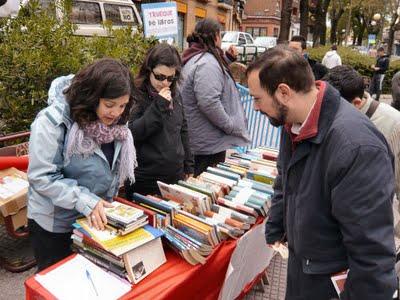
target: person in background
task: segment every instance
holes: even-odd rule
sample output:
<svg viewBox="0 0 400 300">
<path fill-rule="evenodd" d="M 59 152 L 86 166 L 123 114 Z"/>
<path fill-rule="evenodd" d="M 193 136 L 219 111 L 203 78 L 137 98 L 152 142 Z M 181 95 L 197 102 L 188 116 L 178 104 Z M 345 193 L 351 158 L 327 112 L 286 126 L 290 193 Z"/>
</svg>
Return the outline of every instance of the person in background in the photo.
<svg viewBox="0 0 400 300">
<path fill-rule="evenodd" d="M 392 202 L 394 191 L 393 156 L 384 137 L 370 121 L 340 96 L 339 92 L 323 80 L 315 82 L 310 66 L 299 54 L 287 48 L 279 47 L 265 51 L 247 70 L 250 93 L 254 98 L 254 109 L 267 115 L 274 126 L 283 126 L 277 166 L 278 174 L 274 183 L 274 193 L 265 230 L 267 244 L 276 247 L 287 241 L 289 251 L 286 299 L 326 299 L 339 298 L 331 280 L 333 274 L 348 270 L 344 289 L 340 294 L 340 299 L 391 299 L 397 286 L 395 270 L 395 253 Z"/>
<path fill-rule="evenodd" d="M 28 201 L 28 225 L 31 241 L 39 271 L 57 262 L 70 254 L 72 225 L 79 216 L 83 215 L 88 218 L 89 225 L 101 231 L 107 222 L 104 207 L 111 207 L 110 201 L 117 195 L 119 187 L 126 179 L 134 181 L 134 168 L 136 163 L 135 150 L 131 133 L 126 125 L 133 102 L 133 85 L 131 73 L 127 67 L 118 60 L 106 58 L 97 61 L 83 68 L 76 74 L 58 78 L 53 81 L 49 90 L 48 100 L 49 106 L 40 112 L 32 124 L 29 145 L 29 159 L 28 178 L 29 182 Z"/>
<path fill-rule="evenodd" d="M 185 111 L 187 117 L 191 147 L 194 154 L 195 168 L 195 177 L 206 170 L 208 166 L 213 166 L 225 160 L 226 150 L 233 147 L 247 145 L 250 141 L 247 129 L 247 121 L 240 100 L 240 96 L 221 48 L 221 26 L 217 21 L 210 19 L 204 19 L 196 24 L 195 31 L 186 39 L 190 47 L 183 52 L 183 81 L 180 87 Z"/>
<path fill-rule="evenodd" d="M 296 51 L 302 55 L 308 62 L 313 72 L 315 80 L 320 80 L 328 71 L 328 69 L 323 65 L 315 60 L 311 59 L 308 55 L 306 51 L 307 47 L 306 39 L 302 36 L 298 35 L 292 37 L 288 45 L 290 48 Z"/>
<path fill-rule="evenodd" d="M 125 188 L 127 198 L 131 199 L 134 192 L 142 194 L 160 194 L 156 181 L 162 181 L 169 184 L 176 183 L 180 180 L 193 175 L 193 157 L 190 149 L 186 118 L 183 109 L 181 97 L 177 87 L 181 71 L 181 60 L 176 48 L 165 43 L 156 45 L 148 51 L 134 82 L 136 87 L 135 98 L 136 102 L 129 123 L 129 127 L 135 140 L 138 162 L 138 166 L 135 171 L 136 181 L 132 186 L 128 181 Z"/>
<path fill-rule="evenodd" d="M 337 52 L 337 45 L 332 45 L 330 51 L 327 51 L 322 61 L 322 64 L 329 69 L 331 69 L 337 66 L 343 65 L 342 64 L 341 58 Z"/>
<path fill-rule="evenodd" d="M 372 97 L 375 95 L 375 100 L 379 101 L 380 96 L 382 91 L 383 82 L 385 75 L 385 74 L 389 67 L 389 56 L 385 54 L 384 49 L 385 48 L 381 47 L 377 49 L 377 59 L 376 64 L 371 66 L 373 70 L 373 74 L 370 85 L 369 90 L 369 92 Z"/>
<path fill-rule="evenodd" d="M 399 212 L 398 199 L 400 199 L 400 112 L 395 109 L 388 104 L 379 102 L 373 99 L 365 90 L 365 86 L 363 78 L 356 70 L 349 66 L 339 66 L 332 69 L 323 79 L 328 82 L 339 91 L 342 97 L 367 116 L 382 133 L 385 137 L 389 145 L 394 156 L 395 176 L 395 192 L 397 197 L 393 203 L 394 214 L 398 217 L 394 219 L 399 219 Z M 396 237 L 400 239 L 400 224 L 396 221 L 395 226 Z"/>
<path fill-rule="evenodd" d="M 400 71 L 393 76 L 392 81 L 392 104 L 391 102 L 392 107 L 393 107 L 399 111 L 400 111 Z"/>
</svg>

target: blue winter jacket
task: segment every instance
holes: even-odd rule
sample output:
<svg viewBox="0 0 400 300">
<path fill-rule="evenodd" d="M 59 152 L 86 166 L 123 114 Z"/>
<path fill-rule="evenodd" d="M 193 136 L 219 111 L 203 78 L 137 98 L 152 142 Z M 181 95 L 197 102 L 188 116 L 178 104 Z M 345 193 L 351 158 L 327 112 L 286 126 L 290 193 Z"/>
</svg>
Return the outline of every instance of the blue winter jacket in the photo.
<svg viewBox="0 0 400 300">
<path fill-rule="evenodd" d="M 73 230 L 71 226 L 79 215 L 89 215 L 100 199 L 111 200 L 117 193 L 119 185 L 118 165 L 121 146 L 121 142 L 115 141 L 115 150 L 112 169 L 99 146 L 94 153 L 87 158 L 77 155 L 72 156 L 67 163 L 65 159 L 66 144 L 68 133 L 73 123 L 70 117 L 69 106 L 66 102 L 63 91 L 69 85 L 73 75 L 63 77 L 59 77 L 53 81 L 49 90 L 48 107 L 39 112 L 31 127 L 31 132 L 29 148 L 29 161 L 28 178 L 30 186 L 28 192 L 28 218 L 35 220 L 45 230 L 56 233 L 69 232 Z"/>
</svg>

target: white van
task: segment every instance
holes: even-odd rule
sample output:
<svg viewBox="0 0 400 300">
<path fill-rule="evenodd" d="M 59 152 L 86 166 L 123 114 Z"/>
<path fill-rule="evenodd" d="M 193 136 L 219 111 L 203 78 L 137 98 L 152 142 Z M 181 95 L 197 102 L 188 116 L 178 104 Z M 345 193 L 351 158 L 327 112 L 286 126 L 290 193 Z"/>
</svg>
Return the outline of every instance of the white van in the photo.
<svg viewBox="0 0 400 300">
<path fill-rule="evenodd" d="M 143 25 L 138 11 L 134 3 L 130 0 L 72 0 L 72 6 L 69 18 L 71 22 L 77 25 L 77 29 L 73 34 L 85 36 L 94 36 L 92 35 L 104 36 L 108 36 L 107 29 L 102 25 L 106 22 L 112 22 L 112 29 L 116 29 L 131 25 L 135 32 L 140 25 Z M 64 14 L 61 4 L 61 0 L 56 0 L 56 16 L 61 19 Z M 54 0 L 39 0 L 39 2 L 43 8 L 48 8 L 50 4 L 54 2 Z M 22 5 L 26 5 L 30 1 L 28 0 L 22 1 Z"/>
<path fill-rule="evenodd" d="M 107 29 L 102 25 L 106 22 L 112 22 L 112 28 L 119 28 L 130 25 L 131 25 L 135 31 L 139 25 L 142 25 L 142 21 L 135 5 L 131 0 L 100 0 L 96 1 L 92 0 L 72 0 L 72 10 L 69 18 L 71 22 L 77 25 L 76 35 L 91 36 L 95 35 L 102 36 L 107 36 Z M 62 11 L 57 11 L 57 14 L 62 14 Z"/>
</svg>

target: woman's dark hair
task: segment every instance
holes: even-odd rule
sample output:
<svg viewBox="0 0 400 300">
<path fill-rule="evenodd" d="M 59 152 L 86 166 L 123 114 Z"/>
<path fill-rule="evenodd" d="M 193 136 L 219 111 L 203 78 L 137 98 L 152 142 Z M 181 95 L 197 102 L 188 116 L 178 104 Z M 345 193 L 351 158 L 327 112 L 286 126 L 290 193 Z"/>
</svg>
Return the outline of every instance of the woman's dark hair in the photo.
<svg viewBox="0 0 400 300">
<path fill-rule="evenodd" d="M 198 43 L 205 47 L 207 53 L 211 53 L 215 57 L 223 72 L 224 73 L 228 73 L 233 80 L 233 77 L 229 71 L 229 67 L 227 63 L 223 57 L 222 51 L 215 46 L 215 41 L 216 37 L 220 34 L 222 26 L 215 20 L 206 18 L 200 21 L 196 24 L 194 32 L 187 37 L 187 41 L 189 44 L 194 43 Z"/>
<path fill-rule="evenodd" d="M 151 73 L 155 67 L 159 65 L 163 65 L 168 67 L 175 68 L 175 76 L 176 80 L 173 81 L 170 87 L 172 97 L 175 97 L 177 90 L 177 83 L 179 82 L 181 71 L 181 59 L 179 54 L 175 47 L 165 43 L 160 43 L 149 49 L 137 75 L 134 80 L 135 87 L 140 95 L 136 98 L 138 106 L 145 106 L 148 101 L 147 97 L 144 97 L 143 94 L 147 94 L 150 87 L 151 87 L 150 78 Z"/>
<path fill-rule="evenodd" d="M 129 101 L 123 113 L 118 121 L 118 124 L 124 124 L 128 121 L 131 109 L 134 101 L 133 94 L 134 89 L 133 82 L 133 77 L 128 67 L 118 60 L 110 58 L 103 58 L 92 63 L 86 66 L 77 73 L 72 80 L 71 84 L 64 92 L 67 101 L 70 107 L 70 114 L 73 120 L 80 126 L 85 125 L 98 119 L 96 111 L 99 104 L 100 98 L 111 99 L 118 98 L 125 95 L 129 95 Z"/>
</svg>

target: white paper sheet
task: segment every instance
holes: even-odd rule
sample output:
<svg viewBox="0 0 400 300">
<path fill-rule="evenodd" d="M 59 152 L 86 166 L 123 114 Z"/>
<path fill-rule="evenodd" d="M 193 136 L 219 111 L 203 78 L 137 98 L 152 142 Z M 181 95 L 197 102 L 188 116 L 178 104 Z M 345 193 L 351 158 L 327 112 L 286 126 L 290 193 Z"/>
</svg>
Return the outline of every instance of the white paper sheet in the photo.
<svg viewBox="0 0 400 300">
<path fill-rule="evenodd" d="M 249 283 L 268 266 L 274 254 L 273 249 L 267 246 L 265 238 L 265 224 L 266 220 L 261 224 L 257 225 L 245 234 L 238 240 L 237 245 L 232 254 L 229 267 L 225 277 L 224 283 L 219 295 L 219 300 L 225 300 L 236 299 L 240 294 L 244 287 Z"/>
<path fill-rule="evenodd" d="M 63 264 L 59 267 L 51 271 L 44 275 L 36 275 L 35 279 L 53 295 L 58 299 L 62 300 L 91 299 L 96 299 L 109 300 L 118 298 L 130 291 L 131 285 L 116 277 L 108 273 L 80 255 L 77 256 Z M 97 296 L 92 284 L 86 276 L 86 270 L 88 270 L 91 276 L 94 285 L 98 294 Z"/>
</svg>

